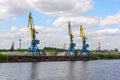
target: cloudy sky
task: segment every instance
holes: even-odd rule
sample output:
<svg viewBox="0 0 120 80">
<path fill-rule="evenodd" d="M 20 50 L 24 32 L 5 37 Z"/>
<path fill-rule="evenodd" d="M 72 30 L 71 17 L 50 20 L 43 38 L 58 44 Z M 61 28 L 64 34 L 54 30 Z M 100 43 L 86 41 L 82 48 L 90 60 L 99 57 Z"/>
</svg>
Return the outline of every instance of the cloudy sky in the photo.
<svg viewBox="0 0 120 80">
<path fill-rule="evenodd" d="M 0 49 L 10 49 L 12 42 L 16 43 L 15 44 L 15 48 L 19 48 L 19 39 L 23 40 L 22 41 L 22 48 L 28 48 L 30 44 L 30 33 L 28 27 L 27 29 L 29 11 L 30 12 L 32 12 L 34 23 L 36 30 L 40 32 L 37 35 L 37 39 L 41 40 L 40 41 L 39 47 L 41 48 L 48 47 L 52 47 L 63 48 L 63 47 L 65 43 L 67 44 L 66 48 L 68 48 L 69 40 L 68 32 L 67 27 L 68 21 L 71 21 L 72 30 L 74 37 L 74 43 L 76 43 L 76 48 L 81 49 L 81 39 L 79 36 L 79 29 L 80 25 L 83 25 L 84 30 L 87 37 L 88 37 L 88 41 L 86 42 L 90 45 L 89 50 L 94 50 L 98 48 L 98 44 L 100 41 L 101 45 L 101 49 L 113 49 L 118 48 L 120 51 L 120 4 L 119 6 L 120 0 L 0 0 Z"/>
</svg>

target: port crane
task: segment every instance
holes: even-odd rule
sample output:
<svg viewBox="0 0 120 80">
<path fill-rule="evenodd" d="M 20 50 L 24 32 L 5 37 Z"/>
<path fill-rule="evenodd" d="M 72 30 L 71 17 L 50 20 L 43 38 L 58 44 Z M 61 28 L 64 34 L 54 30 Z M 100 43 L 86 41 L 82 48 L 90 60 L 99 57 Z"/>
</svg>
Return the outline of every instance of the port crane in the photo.
<svg viewBox="0 0 120 80">
<path fill-rule="evenodd" d="M 36 39 L 36 34 L 38 33 L 35 29 L 32 16 L 31 11 L 29 14 L 28 23 L 28 27 L 30 31 L 31 37 L 31 44 L 29 48 L 28 47 L 28 51 L 34 55 L 39 55 L 40 57 L 40 50 L 37 45 L 38 43 L 39 45 L 40 41 Z"/>
<path fill-rule="evenodd" d="M 84 55 L 82 54 L 84 54 L 88 56 L 89 56 L 89 52 L 87 48 L 89 47 L 89 44 L 86 43 L 86 40 L 89 38 L 86 37 L 82 27 L 82 24 L 80 27 L 80 36 L 82 39 L 82 48 L 80 52 L 80 54 Z"/>
<path fill-rule="evenodd" d="M 74 37 L 72 33 L 70 22 L 69 20 L 68 25 L 68 32 L 70 40 L 69 47 L 67 51 L 67 53 L 71 55 L 76 56 L 76 53 L 75 48 L 76 44 L 74 42 L 73 44 L 73 39 Z"/>
</svg>

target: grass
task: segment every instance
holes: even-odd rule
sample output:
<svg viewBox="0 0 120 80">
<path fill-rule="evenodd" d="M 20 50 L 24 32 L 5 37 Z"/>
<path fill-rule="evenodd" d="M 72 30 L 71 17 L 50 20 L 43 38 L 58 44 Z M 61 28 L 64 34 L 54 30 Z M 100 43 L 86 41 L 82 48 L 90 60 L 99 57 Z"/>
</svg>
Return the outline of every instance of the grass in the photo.
<svg viewBox="0 0 120 80">
<path fill-rule="evenodd" d="M 120 54 L 96 54 L 93 53 L 89 55 L 93 57 L 94 57 L 98 59 L 120 59 Z"/>
<path fill-rule="evenodd" d="M 7 61 L 8 61 L 9 57 L 9 55 L 0 53 L 0 62 Z"/>
</svg>

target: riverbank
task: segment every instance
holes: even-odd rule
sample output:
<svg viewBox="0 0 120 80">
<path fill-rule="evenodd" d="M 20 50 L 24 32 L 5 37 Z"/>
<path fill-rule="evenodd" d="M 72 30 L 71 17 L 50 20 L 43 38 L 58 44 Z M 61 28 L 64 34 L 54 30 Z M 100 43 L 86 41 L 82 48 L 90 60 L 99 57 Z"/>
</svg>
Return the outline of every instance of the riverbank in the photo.
<svg viewBox="0 0 120 80">
<path fill-rule="evenodd" d="M 100 60 L 101 59 L 120 59 L 120 54 L 99 54 L 95 53 L 97 54 L 90 54 L 90 56 Z"/>
<path fill-rule="evenodd" d="M 101 60 L 114 59 L 120 59 L 120 54 L 99 54 L 95 53 L 97 54 L 93 53 L 95 54 L 91 53 L 89 57 L 88 58 L 90 57 L 95 59 L 88 59 L 89 60 Z M 10 59 L 11 61 L 11 56 L 9 55 L 0 53 L 0 62 L 11 62 Z M 66 59 L 60 56 L 58 56 L 54 57 L 57 59 L 52 58 L 55 56 L 52 57 L 51 55 L 50 60 L 55 61 L 63 61 Z M 44 61 L 49 61 L 49 56 L 44 57 L 44 59 L 43 58 L 43 57 L 40 59 L 38 58 L 35 58 L 33 55 L 33 60 L 37 61 L 37 59 L 39 59 L 41 62 L 43 59 L 43 61 L 46 60 Z M 69 59 L 66 55 L 66 58 L 69 62 L 70 59 L 70 61 L 74 60 L 72 61 L 76 60 L 80 60 L 84 59 L 82 60 L 88 60 L 85 58 L 83 59 L 81 55 L 81 58 L 80 59 L 76 58 L 78 59 L 72 59 L 75 57 L 69 57 Z M 16 55 L 15 60 L 17 58 L 19 59 L 18 60 L 22 61 L 22 57 L 23 58 L 26 56 L 21 57 L 20 55 L 17 57 Z M 32 58 L 31 56 L 31 60 L 32 62 Z M 14 58 L 13 56 L 12 59 Z M 23 59 L 23 61 L 24 61 L 24 60 Z"/>
</svg>

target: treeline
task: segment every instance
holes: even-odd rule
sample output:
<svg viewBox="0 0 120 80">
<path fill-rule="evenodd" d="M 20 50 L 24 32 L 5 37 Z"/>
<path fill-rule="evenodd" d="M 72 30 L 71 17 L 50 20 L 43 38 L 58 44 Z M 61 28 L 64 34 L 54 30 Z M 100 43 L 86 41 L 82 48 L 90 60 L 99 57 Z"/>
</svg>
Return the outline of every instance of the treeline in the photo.
<svg viewBox="0 0 120 80">
<path fill-rule="evenodd" d="M 13 49 L 15 50 L 7 49 L 0 49 L 0 52 L 13 52 L 11 51 L 16 52 L 24 52 L 28 50 L 26 49 Z"/>
<path fill-rule="evenodd" d="M 66 51 L 66 50 L 58 48 L 50 47 L 44 47 L 44 48 L 39 50 L 42 52 L 62 52 Z M 12 49 L 14 50 L 8 49 L 0 49 L 0 52 L 24 52 L 29 50 L 27 49 Z"/>
<path fill-rule="evenodd" d="M 115 49 L 111 50 L 113 49 L 109 50 L 105 49 L 106 50 L 90 50 L 93 52 L 119 52 L 119 51 L 116 47 Z"/>
<path fill-rule="evenodd" d="M 63 52 L 67 50 L 58 48 L 49 47 L 43 47 L 45 48 L 41 51 L 50 52 Z"/>
<path fill-rule="evenodd" d="M 59 48 L 49 47 L 45 47 L 42 49 L 41 50 L 40 48 L 41 52 L 67 52 L 67 50 Z M 116 48 L 112 50 L 89 50 L 91 54 L 91 52 L 95 52 L 98 53 L 96 52 L 106 53 L 110 53 L 119 52 L 117 48 Z M 12 49 L 14 50 L 8 49 L 0 49 L 0 52 L 12 52 L 10 51 L 17 52 L 24 52 L 29 50 L 27 49 Z M 76 49 L 76 52 L 79 53 L 80 51 L 80 49 Z"/>
<path fill-rule="evenodd" d="M 50 47 L 46 47 L 41 51 L 50 52 L 67 52 L 67 50 L 66 49 L 56 48 Z M 80 49 L 76 49 L 77 54 L 79 51 L 80 53 Z"/>
</svg>

